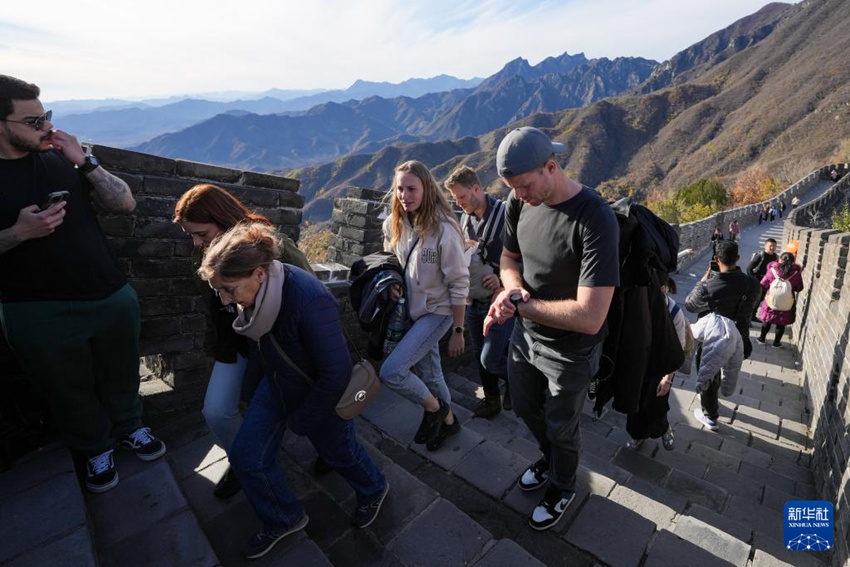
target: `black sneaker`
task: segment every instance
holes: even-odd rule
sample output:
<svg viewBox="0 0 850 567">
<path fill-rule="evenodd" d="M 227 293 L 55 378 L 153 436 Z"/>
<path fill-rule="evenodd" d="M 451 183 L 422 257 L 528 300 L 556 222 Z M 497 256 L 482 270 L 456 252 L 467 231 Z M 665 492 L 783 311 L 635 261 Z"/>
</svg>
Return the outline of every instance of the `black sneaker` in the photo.
<svg viewBox="0 0 850 567">
<path fill-rule="evenodd" d="M 122 436 L 120 443 L 123 448 L 133 451 L 140 460 L 147 461 L 152 461 L 164 455 L 166 451 L 166 446 L 162 441 L 151 434 L 149 427 L 140 427 L 131 433 Z"/>
<path fill-rule="evenodd" d="M 452 424 L 443 424 L 435 438 L 427 442 L 426 447 L 428 451 L 435 451 L 441 447 L 446 439 L 460 432 L 461 426 L 456 416 Z"/>
<path fill-rule="evenodd" d="M 389 482 L 386 482 L 385 489 L 377 496 L 370 501 L 358 505 L 353 518 L 353 524 L 359 528 L 364 528 L 372 524 L 377 517 L 383 502 L 387 495 L 389 490 Z"/>
<path fill-rule="evenodd" d="M 281 532 L 268 532 L 264 530 L 257 533 L 247 542 L 243 548 L 243 552 L 246 558 L 253 559 L 261 557 L 268 553 L 280 540 L 289 535 L 305 528 L 309 521 L 307 514 L 304 514 L 301 520 L 292 527 Z"/>
<path fill-rule="evenodd" d="M 502 408 L 502 404 L 498 395 L 493 396 L 487 396 L 479 402 L 473 411 L 474 417 L 485 418 L 489 418 L 494 416 L 501 412 Z"/>
<path fill-rule="evenodd" d="M 531 491 L 537 489 L 547 482 L 548 478 L 549 462 L 544 458 L 542 458 L 529 466 L 519 479 L 518 484 L 521 489 L 525 491 Z"/>
<path fill-rule="evenodd" d="M 445 419 L 448 414 L 449 408 L 448 404 L 438 399 L 439 405 L 439 409 L 434 412 L 424 411 L 423 420 L 414 438 L 414 442 L 421 444 L 429 441 L 437 436 L 443 424 Z"/>
<path fill-rule="evenodd" d="M 119 476 L 114 464 L 113 457 L 113 450 L 110 449 L 102 453 L 88 458 L 86 463 L 87 471 L 85 486 L 90 492 L 97 493 L 102 493 L 111 489 L 116 486 L 119 480 Z"/>
<path fill-rule="evenodd" d="M 224 474 L 214 488 L 214 496 L 220 499 L 227 499 L 237 494 L 241 489 L 241 485 L 235 473 L 229 465 Z"/>
<path fill-rule="evenodd" d="M 559 522 L 567 508 L 574 498 L 575 493 L 571 491 L 562 491 L 562 490 L 550 485 L 547 489 L 546 493 L 540 503 L 535 507 L 529 520 L 529 525 L 534 529 L 540 531 L 546 530 L 554 526 Z"/>
</svg>

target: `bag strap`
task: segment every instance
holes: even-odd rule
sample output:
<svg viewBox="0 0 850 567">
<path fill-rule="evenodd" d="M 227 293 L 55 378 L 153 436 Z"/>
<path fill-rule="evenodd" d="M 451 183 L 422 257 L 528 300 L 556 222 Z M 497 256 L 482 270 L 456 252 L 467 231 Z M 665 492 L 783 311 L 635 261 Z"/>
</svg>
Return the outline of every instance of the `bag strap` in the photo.
<svg viewBox="0 0 850 567">
<path fill-rule="evenodd" d="M 273 345 L 277 351 L 279 355 L 283 358 L 285 362 L 308 382 L 312 386 L 314 382 L 300 367 L 296 366 L 283 349 L 277 341 L 273 334 L 274 333 L 269 332 L 268 335 Z"/>
</svg>

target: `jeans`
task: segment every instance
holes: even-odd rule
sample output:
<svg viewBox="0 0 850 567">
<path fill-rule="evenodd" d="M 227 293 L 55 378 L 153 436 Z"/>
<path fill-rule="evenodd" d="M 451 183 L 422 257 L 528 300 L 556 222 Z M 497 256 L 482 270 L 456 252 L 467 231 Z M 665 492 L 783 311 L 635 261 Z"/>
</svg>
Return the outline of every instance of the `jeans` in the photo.
<svg viewBox="0 0 850 567">
<path fill-rule="evenodd" d="M 473 300 L 471 304 L 467 305 L 465 318 L 471 337 L 485 396 L 500 396 L 499 378 L 507 379 L 507 350 L 514 324 L 514 318 L 509 319 L 503 325 L 493 325 L 490 329 L 487 337 L 483 337 L 483 324 L 490 307 L 489 301 L 483 301 Z"/>
<path fill-rule="evenodd" d="M 288 408 L 285 390 L 274 379 L 262 378 L 233 444 L 230 455 L 231 464 L 247 498 L 268 532 L 279 533 L 293 526 L 303 517 L 304 509 L 290 489 L 276 459 L 288 419 L 296 408 Z M 358 504 L 368 502 L 384 491 L 386 479 L 357 440 L 353 421 L 340 419 L 334 412 L 306 434 L 321 458 L 344 478 L 356 493 Z"/>
<path fill-rule="evenodd" d="M 388 357 L 384 361 L 380 370 L 381 382 L 411 401 L 420 404 L 428 397 L 429 393 L 442 400 L 447 404 L 452 400 L 442 372 L 439 350 L 439 341 L 452 325 L 452 317 L 446 315 L 426 314 L 417 319 Z"/>
<path fill-rule="evenodd" d="M 508 372 L 514 411 L 525 423 L 537 441 L 544 458 L 549 462 L 549 482 L 560 490 L 575 491 L 576 478 L 581 440 L 579 424 L 583 404 L 591 377 L 598 371 L 601 354 L 601 343 L 575 352 L 561 352 L 531 338 L 520 325 L 515 325 L 512 336 Z"/>
<path fill-rule="evenodd" d="M 235 438 L 242 423 L 242 417 L 239 411 L 239 403 L 243 379 L 247 363 L 247 359 L 237 354 L 237 361 L 233 363 L 215 362 L 213 368 L 205 395 L 202 412 L 208 426 L 219 445 L 229 454 Z"/>
<path fill-rule="evenodd" d="M 0 316 L 9 344 L 25 371 L 46 395 L 53 417 L 65 443 L 73 450 L 89 456 L 101 453 L 111 448 L 120 435 L 129 433 L 141 426 L 142 405 L 139 396 L 139 354 L 140 310 L 136 293 L 130 285 L 125 285 L 111 295 L 99 300 L 71 301 L 37 301 L 0 304 Z"/>
</svg>

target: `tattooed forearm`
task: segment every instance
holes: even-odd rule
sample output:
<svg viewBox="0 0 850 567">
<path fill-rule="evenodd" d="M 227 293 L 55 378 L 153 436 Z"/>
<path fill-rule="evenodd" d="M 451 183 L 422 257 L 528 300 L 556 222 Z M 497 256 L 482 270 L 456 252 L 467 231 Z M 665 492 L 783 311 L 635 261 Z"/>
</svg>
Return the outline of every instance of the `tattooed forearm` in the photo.
<svg viewBox="0 0 850 567">
<path fill-rule="evenodd" d="M 127 183 L 107 171 L 100 166 L 87 175 L 88 180 L 90 181 L 95 189 L 95 200 L 106 209 L 113 212 L 130 212 L 134 210 L 136 205 L 135 200 Z"/>
</svg>

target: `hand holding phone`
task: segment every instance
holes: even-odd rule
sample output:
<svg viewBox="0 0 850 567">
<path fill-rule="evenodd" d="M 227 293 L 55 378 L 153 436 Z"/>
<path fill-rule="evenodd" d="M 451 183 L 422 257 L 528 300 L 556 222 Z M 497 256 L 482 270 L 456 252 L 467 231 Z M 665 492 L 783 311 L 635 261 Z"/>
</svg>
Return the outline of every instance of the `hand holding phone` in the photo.
<svg viewBox="0 0 850 567">
<path fill-rule="evenodd" d="M 57 191 L 49 194 L 42 205 L 40 206 L 40 210 L 44 211 L 57 204 L 66 200 L 69 195 L 69 191 Z"/>
<path fill-rule="evenodd" d="M 720 271 L 719 264 L 715 261 L 711 261 L 710 264 L 710 271 L 717 273 Z"/>
</svg>

